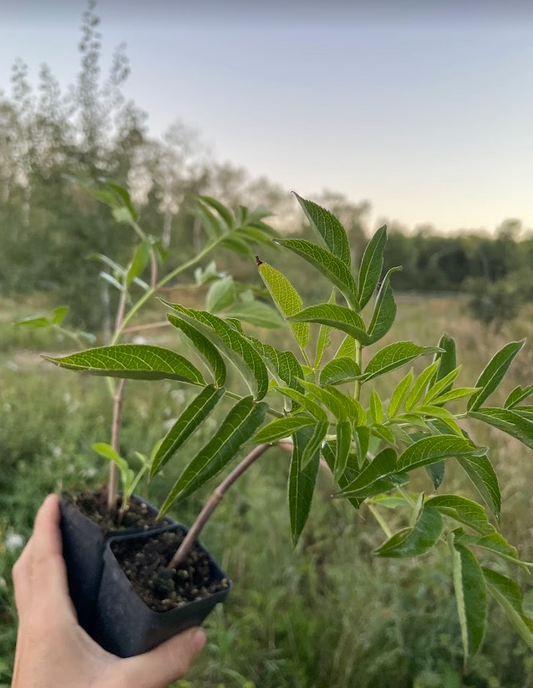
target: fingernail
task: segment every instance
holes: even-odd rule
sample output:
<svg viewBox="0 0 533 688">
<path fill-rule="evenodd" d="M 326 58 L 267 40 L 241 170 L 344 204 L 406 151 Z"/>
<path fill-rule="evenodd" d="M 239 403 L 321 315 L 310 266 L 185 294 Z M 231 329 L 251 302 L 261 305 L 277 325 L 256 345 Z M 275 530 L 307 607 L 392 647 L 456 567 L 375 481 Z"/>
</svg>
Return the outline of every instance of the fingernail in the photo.
<svg viewBox="0 0 533 688">
<path fill-rule="evenodd" d="M 202 650 L 205 644 L 206 640 L 206 635 L 204 631 L 199 629 L 194 632 L 192 639 L 192 644 L 195 650 L 198 654 Z"/>
</svg>

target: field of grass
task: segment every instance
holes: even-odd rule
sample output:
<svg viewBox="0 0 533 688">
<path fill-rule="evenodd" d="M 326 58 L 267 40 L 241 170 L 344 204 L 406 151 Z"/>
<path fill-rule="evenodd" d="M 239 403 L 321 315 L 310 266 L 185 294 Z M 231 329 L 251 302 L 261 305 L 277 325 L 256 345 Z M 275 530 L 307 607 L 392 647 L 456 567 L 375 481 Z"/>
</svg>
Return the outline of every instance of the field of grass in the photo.
<svg viewBox="0 0 533 688">
<path fill-rule="evenodd" d="M 274 449 L 249 471 L 225 501 L 201 538 L 233 579 L 235 587 L 228 603 L 207 620 L 208 647 L 187 680 L 179 683 L 180 688 L 448 688 L 533 688 L 533 656 L 496 607 L 491 607 L 491 620 L 481 652 L 463 670 L 460 632 L 454 604 L 450 562 L 445 547 L 416 560 L 379 560 L 371 552 L 385 538 L 365 506 L 357 513 L 344 501 L 331 499 L 331 481 L 326 473 L 321 474 L 309 523 L 295 552 L 291 548 L 286 497 L 288 455 Z M 68 348 L 45 331 L 32 333 L 13 329 L 9 322 L 16 315 L 30 314 L 31 307 L 0 303 L 0 615 L 0 688 L 9 687 L 16 626 L 10 575 L 11 568 L 30 532 L 36 508 L 48 492 L 99 485 L 107 469 L 91 449 L 92 442 L 108 440 L 111 406 L 104 381 L 54 369 L 40 360 L 37 353 Z M 513 367 L 502 395 L 515 385 L 533 380 L 533 319 L 526 314 L 496 334 L 470 320 L 458 300 L 401 296 L 394 339 L 411 339 L 420 344 L 435 344 L 444 330 L 456 337 L 463 370 L 458 382 L 472 385 L 488 358 L 507 341 L 528 336 L 532 340 Z M 500 478 L 503 497 L 502 531 L 528 561 L 533 561 L 533 452 L 507 437 L 477 425 L 466 425 L 477 441 L 492 446 L 491 454 Z M 189 391 L 175 382 L 149 383 L 128 383 L 122 444 L 126 456 L 137 450 L 147 453 L 187 402 Z M 174 464 L 140 492 L 157 503 L 203 437 L 194 437 Z M 473 494 L 466 478 L 451 463 L 440 492 L 459 487 L 467 497 Z M 208 487 L 171 514 L 185 523 L 190 523 L 208 492 Z M 175 332 L 163 328 L 150 335 L 150 342 L 177 346 Z M 533 613 L 533 586 L 526 574 L 521 574 L 527 610 Z M 423 472 L 414 478 L 417 489 L 432 490 Z M 382 511 L 393 527 L 400 525 L 403 516 Z M 389 390 L 383 386 L 380 391 L 386 399 Z"/>
</svg>

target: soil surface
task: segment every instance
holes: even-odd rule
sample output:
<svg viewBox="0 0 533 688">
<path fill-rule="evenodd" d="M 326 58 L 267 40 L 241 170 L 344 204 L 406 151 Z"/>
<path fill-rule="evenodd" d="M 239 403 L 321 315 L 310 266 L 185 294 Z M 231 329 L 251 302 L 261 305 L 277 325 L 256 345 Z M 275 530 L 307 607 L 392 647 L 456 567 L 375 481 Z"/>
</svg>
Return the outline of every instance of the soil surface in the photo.
<svg viewBox="0 0 533 688">
<path fill-rule="evenodd" d="M 132 497 L 127 508 L 121 515 L 122 499 L 119 498 L 116 511 L 112 513 L 107 510 L 107 492 L 105 488 L 97 492 L 68 495 L 64 496 L 78 507 L 81 512 L 100 526 L 105 534 L 135 528 L 147 530 L 151 528 L 169 524 L 168 520 L 164 519 L 157 521 L 157 514 L 150 511 L 146 504 Z"/>
<path fill-rule="evenodd" d="M 184 605 L 189 602 L 207 597 L 217 592 L 228 588 L 230 582 L 226 579 L 217 580 L 207 555 L 198 545 L 194 546 L 185 562 L 176 569 L 167 569 L 167 565 L 183 540 L 184 534 L 182 530 L 162 533 L 141 541 L 134 539 L 113 543 L 112 549 L 121 567 L 129 579 L 135 591 L 150 608 L 157 612 L 164 612 Z"/>
</svg>

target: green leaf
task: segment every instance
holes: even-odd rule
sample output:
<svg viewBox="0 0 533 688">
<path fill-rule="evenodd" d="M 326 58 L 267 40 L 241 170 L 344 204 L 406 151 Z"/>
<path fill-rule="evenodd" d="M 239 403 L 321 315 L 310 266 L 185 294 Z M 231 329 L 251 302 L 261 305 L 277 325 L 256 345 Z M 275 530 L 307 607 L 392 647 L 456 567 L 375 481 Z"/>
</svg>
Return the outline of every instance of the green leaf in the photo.
<svg viewBox="0 0 533 688">
<path fill-rule="evenodd" d="M 265 364 L 250 342 L 225 321 L 218 317 L 205 311 L 185 308 L 178 304 L 165 303 L 179 313 L 179 317 L 195 329 L 199 331 L 215 345 L 234 365 L 246 381 L 250 389 L 257 399 L 262 399 L 268 391 L 268 374 Z"/>
<path fill-rule="evenodd" d="M 412 383 L 414 378 L 414 373 L 412 368 L 407 375 L 402 379 L 395 389 L 391 398 L 388 409 L 389 418 L 394 418 L 398 412 L 406 395 L 408 390 Z"/>
<path fill-rule="evenodd" d="M 328 421 L 319 421 L 312 429 L 312 433 L 301 455 L 301 470 L 305 470 L 308 464 L 312 462 L 317 451 L 319 452 L 326 437 L 329 425 Z"/>
<path fill-rule="evenodd" d="M 434 547 L 438 541 L 442 532 L 443 524 L 442 518 L 439 512 L 422 509 L 418 518 L 414 526 L 403 529 L 395 534 L 379 547 L 375 552 L 378 556 L 392 558 L 414 557 L 422 555 Z"/>
<path fill-rule="evenodd" d="M 356 346 L 355 340 L 351 336 L 346 336 L 341 343 L 336 353 L 335 354 L 334 359 L 344 357 L 353 358 L 355 354 Z"/>
<path fill-rule="evenodd" d="M 424 394 L 429 383 L 429 382 L 438 369 L 439 362 L 435 360 L 431 365 L 424 369 L 417 379 L 405 402 L 405 410 L 408 411 L 412 410 L 415 405 Z"/>
<path fill-rule="evenodd" d="M 177 498 L 182 500 L 189 496 L 221 471 L 237 454 L 245 443 L 248 442 L 263 422 L 269 406 L 265 402 L 254 403 L 253 398 L 249 396 L 237 402 L 232 408 L 214 435 L 190 462 L 174 485 L 160 510 L 159 517 L 163 517 Z"/>
<path fill-rule="evenodd" d="M 318 334 L 314 367 L 316 370 L 320 365 L 324 352 L 330 345 L 330 336 L 333 329 L 332 327 L 325 325 L 321 325 Z M 336 293 L 334 288 L 327 303 L 336 305 Z"/>
<path fill-rule="evenodd" d="M 229 307 L 234 303 L 236 296 L 236 291 L 234 282 L 232 276 L 227 276 L 223 278 L 211 283 L 207 296 L 206 303 L 207 310 L 212 313 L 216 313 Z"/>
<path fill-rule="evenodd" d="M 383 408 L 381 400 L 375 389 L 372 391 L 370 398 L 370 411 L 372 418 L 374 424 L 380 424 L 383 422 L 384 416 Z"/>
<path fill-rule="evenodd" d="M 453 578 L 465 661 L 477 652 L 483 640 L 487 613 L 487 600 L 485 580 L 482 570 L 476 558 L 466 547 L 454 542 L 451 535 L 451 546 L 453 566 Z"/>
<path fill-rule="evenodd" d="M 302 456 L 312 437 L 313 433 L 311 428 L 303 428 L 294 433 L 293 438 L 294 447 L 292 457 L 289 476 L 288 493 L 289 508 L 293 547 L 297 544 L 308 518 L 309 514 L 319 466 L 320 451 L 317 449 L 305 468 L 302 467 Z"/>
<path fill-rule="evenodd" d="M 456 355 L 456 343 L 453 337 L 446 334 L 443 334 L 440 339 L 438 346 L 442 351 L 436 354 L 435 359 L 440 361 L 439 368 L 435 377 L 435 382 L 438 382 L 452 371 L 457 368 Z M 442 391 L 448 391 L 447 387 Z M 451 389 L 451 384 L 448 388 Z"/>
<path fill-rule="evenodd" d="M 149 240 L 145 240 L 138 244 L 135 249 L 132 260 L 128 268 L 126 276 L 126 285 L 130 286 L 136 278 L 140 276 L 144 271 L 149 263 L 151 247 Z"/>
<path fill-rule="evenodd" d="M 254 442 L 258 443 L 271 443 L 288 437 L 300 429 L 306 427 L 316 424 L 316 419 L 307 415 L 298 415 L 296 416 L 277 419 L 271 422 L 267 425 L 259 430 L 253 438 Z"/>
<path fill-rule="evenodd" d="M 362 310 L 371 298 L 378 284 L 383 268 L 383 256 L 384 250 L 387 240 L 387 231 L 386 224 L 376 231 L 366 247 L 361 261 L 359 273 L 359 284 L 358 288 L 360 297 L 360 306 Z"/>
<path fill-rule="evenodd" d="M 182 331 L 185 336 L 189 339 L 196 349 L 198 353 L 212 371 L 215 382 L 218 387 L 222 387 L 226 379 L 226 366 L 222 357 L 216 348 L 206 336 L 205 336 L 194 327 L 184 320 L 169 313 L 168 320 L 173 326 Z"/>
<path fill-rule="evenodd" d="M 274 391 L 290 398 L 309 412 L 318 420 L 322 422 L 327 422 L 327 414 L 322 408 L 307 395 L 305 395 L 294 389 L 286 387 L 275 387 Z"/>
<path fill-rule="evenodd" d="M 347 410 L 343 401 L 342 395 L 339 397 L 328 390 L 318 386 L 311 382 L 300 380 L 301 384 L 315 397 L 325 406 L 327 407 L 338 420 L 346 420 Z"/>
<path fill-rule="evenodd" d="M 365 330 L 364 322 L 358 314 L 346 307 L 330 304 L 321 304 L 308 307 L 289 318 L 290 322 L 312 323 L 319 323 L 340 330 L 344 332 L 363 344 L 370 344 L 370 339 Z"/>
<path fill-rule="evenodd" d="M 440 395 L 443 395 L 451 391 L 452 385 L 455 380 L 461 372 L 461 366 L 454 369 L 433 384 L 431 384 L 424 401 L 425 404 L 429 404 Z M 439 365 L 435 379 L 437 378 L 440 372 L 442 364 L 442 360 L 437 359 L 436 361 Z"/>
<path fill-rule="evenodd" d="M 345 264 L 350 268 L 351 264 L 351 259 L 350 248 L 348 238 L 345 230 L 339 221 L 332 213 L 313 202 L 304 199 L 295 193 L 296 197 L 312 227 L 322 239 L 330 252 L 336 256 Z"/>
<path fill-rule="evenodd" d="M 120 455 L 112 446 L 106 443 L 96 443 L 91 446 L 99 455 L 115 463 L 120 469 L 121 473 L 130 470 L 127 461 L 123 458 Z"/>
<path fill-rule="evenodd" d="M 466 525 L 482 535 L 491 535 L 496 532 L 494 526 L 489 522 L 485 511 L 481 505 L 474 501 L 458 495 L 438 495 L 427 500 L 424 507 L 428 509 L 434 508 L 438 510 L 461 523 Z"/>
<path fill-rule="evenodd" d="M 504 559 L 520 565 L 527 570 L 527 568 L 520 559 L 518 552 L 515 547 L 511 546 L 501 534 L 495 530 L 492 534 L 480 536 L 467 534 L 461 528 L 454 531 L 455 541 L 469 547 L 478 547 L 494 554 Z"/>
<path fill-rule="evenodd" d="M 304 373 L 300 364 L 292 351 L 280 351 L 268 344 L 264 344 L 255 338 L 248 336 L 247 338 L 258 352 L 265 360 L 268 367 L 276 378 L 283 381 L 290 387 L 299 391 L 304 391 L 298 379 L 304 378 Z"/>
<path fill-rule="evenodd" d="M 115 195 L 119 200 L 119 201 L 128 211 L 130 215 L 133 220 L 138 220 L 138 214 L 134 206 L 129 192 L 126 188 L 121 186 L 115 182 L 110 180 L 106 180 L 105 184 Z"/>
<path fill-rule="evenodd" d="M 277 311 L 267 304 L 256 300 L 251 302 L 240 303 L 227 312 L 227 316 L 239 319 L 249 323 L 257 327 L 261 327 L 271 329 L 275 329 L 283 326 L 284 322 L 280 317 Z"/>
<path fill-rule="evenodd" d="M 172 379 L 203 385 L 205 382 L 200 372 L 186 359 L 173 351 L 155 346 L 147 345 L 121 344 L 123 345 L 94 348 L 59 358 L 42 355 L 43 358 L 62 368 L 86 372 L 91 374 L 130 379 L 143 379 L 147 380 Z"/>
<path fill-rule="evenodd" d="M 503 347 L 500 351 L 495 354 L 482 372 L 477 381 L 475 387 L 481 388 L 479 392 L 472 396 L 468 403 L 467 407 L 469 411 L 476 411 L 498 386 L 505 375 L 515 357 L 521 350 L 525 344 L 525 340 L 516 342 L 512 342 Z"/>
<path fill-rule="evenodd" d="M 441 460 L 441 462 L 430 464 L 425 467 L 426 471 L 431 479 L 432 480 L 434 489 L 437 490 L 440 486 L 444 478 L 445 474 L 445 462 Z"/>
<path fill-rule="evenodd" d="M 219 201 L 209 196 L 203 195 L 198 197 L 202 202 L 216 211 L 220 216 L 224 222 L 228 231 L 233 227 L 234 221 L 233 216 L 230 210 Z"/>
<path fill-rule="evenodd" d="M 478 411 L 469 411 L 468 416 L 482 421 L 514 437 L 533 450 L 533 421 L 525 418 L 520 415 L 514 410 L 485 407 Z"/>
<path fill-rule="evenodd" d="M 390 344 L 386 346 L 376 353 L 369 362 L 364 372 L 364 381 L 369 380 L 403 366 L 420 356 L 434 353 L 438 350 L 434 347 L 425 347 L 416 345 L 410 341 L 403 341 Z"/>
<path fill-rule="evenodd" d="M 440 405 L 461 399 L 470 396 L 476 392 L 478 388 L 463 387 L 465 388 L 457 388 L 447 392 L 443 393 L 442 395 L 432 399 L 432 404 Z"/>
<path fill-rule="evenodd" d="M 490 569 L 483 567 L 482 570 L 487 586 L 488 590 L 505 612 L 512 625 L 525 642 L 533 649 L 533 622 L 523 611 L 522 595 L 518 586 L 515 582 L 505 576 Z"/>
<path fill-rule="evenodd" d="M 396 316 L 397 308 L 390 282 L 390 278 L 393 273 L 401 270 L 401 267 L 394 267 L 389 270 L 384 279 L 376 300 L 374 311 L 368 330 L 371 339 L 371 343 L 375 343 L 387 334 L 394 322 Z"/>
<path fill-rule="evenodd" d="M 386 448 L 376 455 L 370 464 L 350 483 L 343 488 L 343 494 L 357 492 L 365 488 L 374 483 L 381 478 L 386 477 L 395 472 L 397 463 L 397 455 L 394 449 L 390 448 Z"/>
<path fill-rule="evenodd" d="M 372 436 L 377 437 L 386 441 L 396 447 L 396 439 L 394 434 L 391 428 L 382 424 L 373 424 L 371 428 L 371 432 Z"/>
<path fill-rule="evenodd" d="M 501 512 L 501 494 L 498 479 L 491 462 L 488 456 L 458 456 L 455 457 L 459 464 L 467 474 L 474 485 L 488 506 L 493 512 L 496 518 L 499 519 Z"/>
<path fill-rule="evenodd" d="M 353 420 L 356 427 L 361 426 L 366 424 L 366 413 L 360 402 L 351 396 L 343 393 L 333 387 L 327 387 L 327 392 L 339 401 L 348 417 Z"/>
<path fill-rule="evenodd" d="M 337 385 L 352 381 L 359 378 L 361 374 L 359 366 L 353 359 L 346 357 L 340 357 L 333 359 L 325 365 L 320 374 L 320 385 Z"/>
<path fill-rule="evenodd" d="M 533 394 L 533 385 L 530 385 L 524 388 L 520 386 L 516 387 L 509 395 L 506 400 L 504 404 L 505 408 L 513 408 L 522 401 L 523 401 Z"/>
<path fill-rule="evenodd" d="M 69 312 L 69 306 L 60 306 L 55 308 L 52 314 L 52 320 L 55 325 L 61 325 L 64 321 Z"/>
<path fill-rule="evenodd" d="M 440 435 L 438 436 L 432 436 L 421 439 L 408 447 L 398 460 L 397 470 L 402 471 L 409 471 L 415 468 L 437 462 L 449 457 L 460 456 L 480 456 L 487 453 L 487 449 L 483 447 L 477 447 L 470 440 L 453 435 Z"/>
<path fill-rule="evenodd" d="M 280 272 L 267 263 L 263 262 L 259 262 L 258 267 L 259 272 L 275 304 L 282 315 L 287 318 L 302 310 L 303 306 L 303 301 L 298 293 L 286 277 Z M 305 349 L 309 343 L 310 329 L 308 324 L 304 323 L 291 323 L 291 328 L 298 343 L 301 349 Z"/>
<path fill-rule="evenodd" d="M 334 478 L 338 483 L 346 469 L 351 448 L 352 434 L 350 421 L 341 421 L 337 423 L 336 430 L 336 452 L 334 469 L 333 472 Z"/>
<path fill-rule="evenodd" d="M 212 385 L 208 385 L 195 397 L 185 409 L 169 431 L 161 443 L 151 465 L 150 476 L 152 479 L 185 442 L 201 425 L 213 410 L 225 393 L 225 389 L 217 389 Z"/>
<path fill-rule="evenodd" d="M 52 320 L 43 316 L 33 316 L 25 318 L 19 320 L 14 323 L 17 326 L 23 326 L 33 328 L 40 328 L 49 327 L 53 324 Z"/>
<path fill-rule="evenodd" d="M 276 243 L 289 249 L 304 259 L 319 271 L 334 285 L 338 288 L 350 304 L 355 310 L 359 310 L 356 285 L 349 267 L 341 260 L 327 250 L 317 245 L 302 239 L 275 239 Z"/>
</svg>

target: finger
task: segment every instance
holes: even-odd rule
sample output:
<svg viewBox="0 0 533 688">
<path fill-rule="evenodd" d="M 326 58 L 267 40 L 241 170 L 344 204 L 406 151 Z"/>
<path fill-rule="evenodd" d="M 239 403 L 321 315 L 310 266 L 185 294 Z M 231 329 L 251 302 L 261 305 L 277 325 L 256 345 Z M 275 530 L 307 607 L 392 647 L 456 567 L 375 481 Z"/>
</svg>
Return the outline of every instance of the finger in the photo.
<svg viewBox="0 0 533 688">
<path fill-rule="evenodd" d="M 66 568 L 62 553 L 62 540 L 59 526 L 60 520 L 59 498 L 55 495 L 49 495 L 45 500 L 38 513 L 35 521 L 34 532 L 32 537 L 33 543 L 31 551 L 31 576 L 32 594 L 42 602 L 58 605 L 61 611 L 71 611 L 71 607 L 68 593 L 68 586 Z"/>
<path fill-rule="evenodd" d="M 206 641 L 206 636 L 204 631 L 198 628 L 193 628 L 174 637 L 147 653 L 123 661 L 121 668 L 126 674 L 126 684 L 136 688 L 166 688 L 170 683 L 183 677 L 187 672 L 193 660 L 202 650 Z"/>
<path fill-rule="evenodd" d="M 20 617 L 26 609 L 30 604 L 31 594 L 31 568 L 33 541 L 33 536 L 26 545 L 22 553 L 16 562 L 12 570 L 12 576 L 14 588 L 16 607 Z"/>
</svg>

